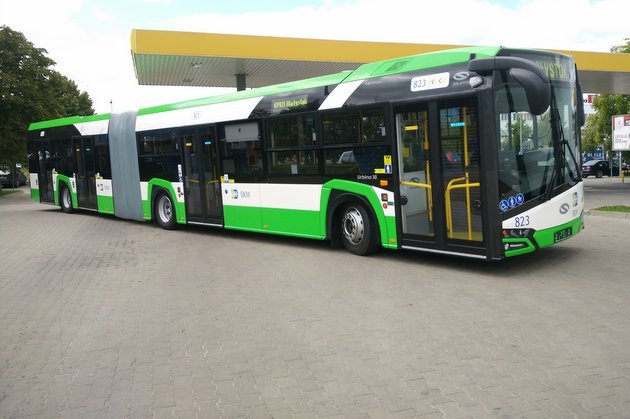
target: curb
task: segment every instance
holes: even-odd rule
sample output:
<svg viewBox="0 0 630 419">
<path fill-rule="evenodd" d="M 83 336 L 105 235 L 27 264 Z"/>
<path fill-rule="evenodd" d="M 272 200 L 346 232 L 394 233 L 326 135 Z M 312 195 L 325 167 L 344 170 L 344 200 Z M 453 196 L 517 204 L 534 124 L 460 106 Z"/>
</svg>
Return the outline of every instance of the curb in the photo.
<svg viewBox="0 0 630 419">
<path fill-rule="evenodd" d="M 589 215 L 605 217 L 609 218 L 622 219 L 630 219 L 630 213 L 618 212 L 610 211 L 606 211 L 594 210 L 593 209 L 585 211 L 585 215 Z"/>
</svg>

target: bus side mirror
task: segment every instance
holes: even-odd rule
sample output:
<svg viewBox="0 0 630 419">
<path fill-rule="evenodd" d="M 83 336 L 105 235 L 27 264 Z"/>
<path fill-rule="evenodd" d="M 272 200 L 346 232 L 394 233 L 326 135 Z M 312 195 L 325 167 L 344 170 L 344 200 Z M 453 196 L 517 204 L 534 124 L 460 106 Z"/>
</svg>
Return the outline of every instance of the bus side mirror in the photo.
<svg viewBox="0 0 630 419">
<path fill-rule="evenodd" d="M 496 71 L 507 70 L 512 77 L 524 88 L 531 114 L 540 115 L 544 113 L 550 105 L 551 101 L 551 86 L 547 75 L 544 70 L 527 60 L 515 57 L 495 57 L 493 58 L 474 59 L 469 62 L 468 69 L 481 75 L 489 75 Z"/>
<path fill-rule="evenodd" d="M 542 115 L 547 109 L 551 102 L 551 91 L 549 83 L 542 82 L 538 76 L 532 72 L 519 68 L 513 68 L 509 70 L 510 75 L 521 84 L 525 90 L 528 104 L 531 112 L 534 115 Z"/>
</svg>

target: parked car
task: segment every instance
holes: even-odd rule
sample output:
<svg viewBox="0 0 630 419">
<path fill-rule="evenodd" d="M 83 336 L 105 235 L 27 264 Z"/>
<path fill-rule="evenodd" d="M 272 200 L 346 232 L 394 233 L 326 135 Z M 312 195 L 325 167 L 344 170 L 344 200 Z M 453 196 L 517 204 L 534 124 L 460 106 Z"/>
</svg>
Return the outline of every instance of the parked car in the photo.
<svg viewBox="0 0 630 419">
<path fill-rule="evenodd" d="M 582 166 L 582 173 L 584 178 L 590 176 L 594 176 L 600 178 L 603 176 L 610 176 L 611 172 L 609 162 L 605 160 L 592 160 L 585 162 Z M 612 171 L 612 176 L 619 176 L 619 168 L 617 164 L 613 164 Z"/>
<path fill-rule="evenodd" d="M 26 184 L 26 177 L 22 172 L 20 168 L 16 168 L 13 172 L 9 168 L 5 167 L 0 167 L 0 184 L 5 187 L 18 187 Z"/>
</svg>

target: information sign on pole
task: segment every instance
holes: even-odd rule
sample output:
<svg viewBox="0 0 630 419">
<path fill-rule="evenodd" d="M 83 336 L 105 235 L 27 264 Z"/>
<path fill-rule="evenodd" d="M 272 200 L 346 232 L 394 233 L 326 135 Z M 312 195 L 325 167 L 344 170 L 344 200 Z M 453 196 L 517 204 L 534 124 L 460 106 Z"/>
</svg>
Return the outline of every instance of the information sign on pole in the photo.
<svg viewBox="0 0 630 419">
<path fill-rule="evenodd" d="M 612 117 L 612 122 L 613 142 L 612 149 L 618 151 L 626 151 L 630 150 L 630 115 L 618 115 Z"/>
</svg>

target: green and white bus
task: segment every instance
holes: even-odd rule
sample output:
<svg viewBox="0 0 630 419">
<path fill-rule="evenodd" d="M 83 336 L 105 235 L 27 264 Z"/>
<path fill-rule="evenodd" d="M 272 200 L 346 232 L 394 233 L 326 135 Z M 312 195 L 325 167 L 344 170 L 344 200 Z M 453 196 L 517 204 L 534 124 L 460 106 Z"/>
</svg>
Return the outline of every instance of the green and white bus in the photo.
<svg viewBox="0 0 630 419">
<path fill-rule="evenodd" d="M 58 119 L 30 124 L 28 137 L 31 196 L 36 201 L 60 206 L 63 211 L 91 210 L 127 219 L 154 221 L 166 230 L 185 223 L 323 240 L 362 256 L 379 248 L 404 249 L 495 260 L 531 252 L 574 236 L 583 228 L 583 185 L 580 173 L 580 130 L 584 117 L 576 67 L 571 57 L 542 51 L 479 47 L 448 50 L 363 65 L 354 71 L 123 113 Z"/>
</svg>

